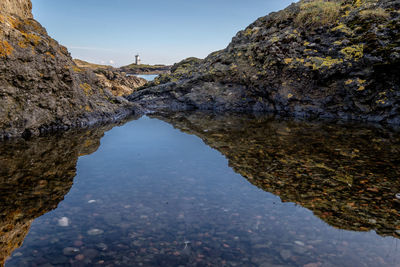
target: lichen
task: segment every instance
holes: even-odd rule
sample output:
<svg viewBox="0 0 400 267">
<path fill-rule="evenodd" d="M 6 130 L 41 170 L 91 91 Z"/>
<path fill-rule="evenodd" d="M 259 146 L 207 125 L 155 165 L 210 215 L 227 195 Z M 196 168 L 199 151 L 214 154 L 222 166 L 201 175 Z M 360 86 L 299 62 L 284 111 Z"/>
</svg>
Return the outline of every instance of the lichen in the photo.
<svg viewBox="0 0 400 267">
<path fill-rule="evenodd" d="M 55 57 L 52 53 L 48 52 L 45 53 L 45 54 L 50 57 L 54 59 Z"/>
<path fill-rule="evenodd" d="M 285 58 L 284 60 L 285 64 L 289 64 L 293 62 L 293 59 L 291 58 Z"/>
<path fill-rule="evenodd" d="M 339 23 L 337 27 L 332 28 L 332 31 L 339 31 L 344 33 L 348 35 L 353 35 L 353 31 L 346 25 L 342 23 Z"/>
<path fill-rule="evenodd" d="M 315 70 L 318 70 L 322 68 L 331 68 L 336 65 L 339 64 L 343 63 L 343 59 L 338 59 L 330 57 L 323 58 L 321 57 L 307 57 L 307 60 L 304 65 L 308 67 L 312 67 L 314 71 Z"/>
<path fill-rule="evenodd" d="M 269 39 L 269 40 L 271 43 L 275 43 L 279 41 L 279 37 L 278 36 L 274 36 Z"/>
<path fill-rule="evenodd" d="M 5 57 L 10 56 L 13 52 L 14 49 L 7 41 L 3 40 L 4 41 L 0 41 L 0 57 Z"/>
<path fill-rule="evenodd" d="M 349 80 L 345 81 L 345 85 L 349 85 L 353 83 L 354 81 L 351 79 L 347 79 Z"/>
<path fill-rule="evenodd" d="M 86 83 L 82 83 L 84 84 L 80 84 L 80 86 L 84 91 L 86 95 L 89 95 L 91 93 L 92 89 L 90 85 Z"/>
<path fill-rule="evenodd" d="M 76 72 L 82 72 L 82 69 L 81 69 L 75 65 L 73 65 L 72 68 L 73 71 Z"/>
<path fill-rule="evenodd" d="M 21 32 L 24 37 L 25 38 L 27 42 L 29 42 L 34 45 L 37 45 L 41 39 L 41 37 L 35 34 Z"/>
<path fill-rule="evenodd" d="M 343 48 L 340 52 L 344 55 L 347 60 L 353 60 L 357 61 L 361 58 L 362 58 L 364 54 L 363 55 L 364 45 L 362 44 L 358 45 L 355 45 Z"/>
</svg>

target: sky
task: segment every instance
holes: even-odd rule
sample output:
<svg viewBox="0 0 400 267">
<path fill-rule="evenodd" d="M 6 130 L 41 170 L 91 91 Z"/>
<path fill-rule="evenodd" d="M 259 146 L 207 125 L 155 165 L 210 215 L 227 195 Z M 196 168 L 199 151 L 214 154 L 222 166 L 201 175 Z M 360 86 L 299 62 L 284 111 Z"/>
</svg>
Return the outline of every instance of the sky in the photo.
<svg viewBox="0 0 400 267">
<path fill-rule="evenodd" d="M 260 17 L 264 16 L 273 11 L 278 11 L 296 0 L 170 0 L 154 0 L 150 1 L 124 0 L 32 0 L 34 17 L 44 26 L 52 37 L 68 48 L 73 58 L 77 58 L 99 64 L 106 64 L 116 66 L 122 66 L 134 62 L 134 55 L 139 53 L 143 64 L 173 64 L 191 56 L 203 58 L 212 52 L 225 48 L 238 31 L 243 29 Z"/>
</svg>

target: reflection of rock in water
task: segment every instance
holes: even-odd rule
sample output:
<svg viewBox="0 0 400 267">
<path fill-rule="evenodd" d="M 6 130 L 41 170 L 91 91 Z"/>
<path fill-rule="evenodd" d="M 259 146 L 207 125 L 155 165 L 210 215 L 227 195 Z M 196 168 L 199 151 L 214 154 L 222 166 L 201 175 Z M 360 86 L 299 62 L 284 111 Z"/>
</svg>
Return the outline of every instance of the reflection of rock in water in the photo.
<svg viewBox="0 0 400 267">
<path fill-rule="evenodd" d="M 55 136 L 42 137 L 27 141 L 21 140 L 10 142 L 0 143 L 0 263 L 1 267 L 4 263 L 5 259 L 11 254 L 13 250 L 21 246 L 33 220 L 47 212 L 56 208 L 58 204 L 70 190 L 76 171 L 76 163 L 79 156 L 95 152 L 100 144 L 100 139 L 104 133 L 116 125 L 112 125 L 77 133 L 66 133 Z"/>
<path fill-rule="evenodd" d="M 203 139 L 206 144 L 218 150 L 227 157 L 232 168 L 258 187 L 279 196 L 285 202 L 290 201 L 312 210 L 316 216 L 333 226 L 342 229 L 361 231 L 375 230 L 379 235 L 392 235 L 398 237 L 395 232 L 400 226 L 400 206 L 395 199 L 395 193 L 400 192 L 400 134 L 388 130 L 350 125 L 338 125 L 274 120 L 266 117 L 244 116 L 217 116 L 198 112 L 196 113 L 180 113 L 160 116 L 156 116 L 170 123 L 175 127 L 187 133 L 194 134 Z"/>
</svg>

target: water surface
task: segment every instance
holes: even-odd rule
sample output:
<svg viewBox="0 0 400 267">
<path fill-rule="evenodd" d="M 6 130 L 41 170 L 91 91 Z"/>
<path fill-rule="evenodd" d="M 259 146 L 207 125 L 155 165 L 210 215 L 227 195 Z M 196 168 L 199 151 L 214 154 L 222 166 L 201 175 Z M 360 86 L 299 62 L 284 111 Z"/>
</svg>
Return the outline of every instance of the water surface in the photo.
<svg viewBox="0 0 400 267">
<path fill-rule="evenodd" d="M 143 74 L 141 75 L 136 75 L 137 77 L 146 79 L 148 81 L 152 81 L 157 77 L 160 75 Z"/>
<path fill-rule="evenodd" d="M 342 125 L 286 121 L 265 116 L 237 115 L 222 116 L 195 112 L 143 117 L 110 130 L 111 126 L 85 131 L 10 143 L 0 144 L 0 198 L 2 205 L 0 216 L 0 260 L 12 254 L 5 266 L 308 266 L 400 266 L 400 251 L 398 247 L 400 224 L 400 205 L 394 194 L 400 192 L 399 167 L 400 138 L 397 132 L 374 127 L 346 124 Z"/>
</svg>

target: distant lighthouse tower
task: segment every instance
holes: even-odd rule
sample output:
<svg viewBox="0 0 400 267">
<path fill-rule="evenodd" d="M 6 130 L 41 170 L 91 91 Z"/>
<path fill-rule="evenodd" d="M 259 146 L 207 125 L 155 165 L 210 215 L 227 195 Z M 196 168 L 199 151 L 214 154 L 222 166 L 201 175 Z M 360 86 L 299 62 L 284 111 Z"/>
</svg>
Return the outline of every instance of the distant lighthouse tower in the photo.
<svg viewBox="0 0 400 267">
<path fill-rule="evenodd" d="M 138 54 L 136 55 L 135 56 L 135 64 L 137 65 L 141 65 L 141 60 L 139 54 Z"/>
</svg>

